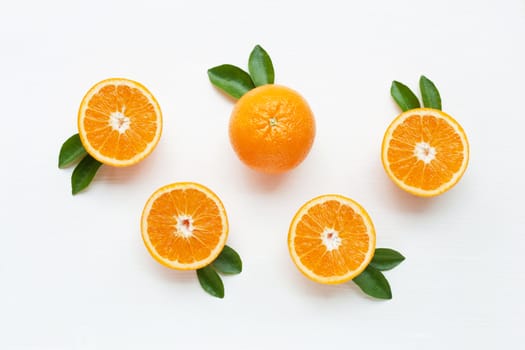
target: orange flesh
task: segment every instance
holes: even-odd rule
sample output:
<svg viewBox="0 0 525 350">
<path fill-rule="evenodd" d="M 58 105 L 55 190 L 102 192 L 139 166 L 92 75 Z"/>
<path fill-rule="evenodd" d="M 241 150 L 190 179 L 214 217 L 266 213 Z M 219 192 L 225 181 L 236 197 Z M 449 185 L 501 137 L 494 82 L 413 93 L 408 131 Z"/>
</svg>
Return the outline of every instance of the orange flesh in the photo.
<svg viewBox="0 0 525 350">
<path fill-rule="evenodd" d="M 319 276 L 329 277 L 334 276 L 343 276 L 350 271 L 354 271 L 362 264 L 369 249 L 370 239 L 363 218 L 351 208 L 335 200 L 331 200 L 311 207 L 296 226 L 294 242 L 296 252 L 302 264 L 307 267 L 314 273 Z M 336 231 L 341 241 L 341 245 L 335 249 L 329 251 L 322 241 L 322 235 L 325 229 Z"/>
<path fill-rule="evenodd" d="M 84 127 L 86 132 L 85 136 L 93 148 L 99 151 L 102 155 L 119 160 L 126 160 L 132 158 L 146 149 L 147 145 L 151 143 L 155 137 L 158 126 L 156 111 L 153 105 L 141 91 L 135 88 L 124 85 L 106 85 L 97 92 L 91 99 L 85 112 Z M 130 126 L 123 134 L 111 127 L 110 116 L 114 113 L 121 113 L 129 119 Z"/>
<path fill-rule="evenodd" d="M 166 259 L 179 262 L 183 264 L 187 264 L 206 259 L 217 245 L 223 232 L 223 226 L 219 210 L 215 202 L 200 191 L 193 189 L 175 189 L 158 197 L 153 204 L 147 218 L 148 234 L 151 243 L 159 255 Z M 185 237 L 177 228 L 178 218 L 192 218 L 181 221 L 182 225 L 188 227 L 191 220 L 194 228 L 191 237 Z"/>
<path fill-rule="evenodd" d="M 414 116 L 407 117 L 395 130 L 389 143 L 387 157 L 391 171 L 395 176 L 407 185 L 427 190 L 437 189 L 443 184 L 449 182 L 460 169 L 464 160 L 464 147 L 460 137 L 454 129 L 444 120 L 430 115 Z M 436 150 L 435 158 L 427 164 L 423 161 L 417 158 L 414 151 L 418 142 L 426 142 Z"/>
</svg>

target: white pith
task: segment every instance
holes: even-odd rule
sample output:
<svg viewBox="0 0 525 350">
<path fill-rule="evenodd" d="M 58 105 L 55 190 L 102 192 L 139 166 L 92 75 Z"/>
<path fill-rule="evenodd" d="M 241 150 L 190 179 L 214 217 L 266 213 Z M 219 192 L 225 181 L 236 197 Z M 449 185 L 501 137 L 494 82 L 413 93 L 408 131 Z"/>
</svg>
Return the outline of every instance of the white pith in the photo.
<svg viewBox="0 0 525 350">
<path fill-rule="evenodd" d="M 436 155 L 436 149 L 426 142 L 420 142 L 416 144 L 414 151 L 415 156 L 426 164 L 428 164 L 433 160 L 435 159 Z"/>
<path fill-rule="evenodd" d="M 186 238 L 190 238 L 193 234 L 193 230 L 196 228 L 193 225 L 193 219 L 191 216 L 187 215 L 181 215 L 177 217 L 177 222 L 176 227 L 178 235 L 179 233 L 182 237 Z"/>
<path fill-rule="evenodd" d="M 130 118 L 126 116 L 123 112 L 116 111 L 116 112 L 111 113 L 109 117 L 109 123 L 113 130 L 117 131 L 121 134 L 125 133 L 130 127 L 131 122 Z"/>
<path fill-rule="evenodd" d="M 342 243 L 342 239 L 339 236 L 339 232 L 332 228 L 325 228 L 323 232 L 321 234 L 321 238 L 322 242 L 328 251 L 337 250 Z"/>
</svg>

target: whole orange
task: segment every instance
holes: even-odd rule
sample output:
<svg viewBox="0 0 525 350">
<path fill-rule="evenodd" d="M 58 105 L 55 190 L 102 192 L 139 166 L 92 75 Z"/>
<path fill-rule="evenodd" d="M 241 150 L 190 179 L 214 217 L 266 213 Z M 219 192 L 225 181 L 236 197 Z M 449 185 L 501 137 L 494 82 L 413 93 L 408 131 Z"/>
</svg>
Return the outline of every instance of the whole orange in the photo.
<svg viewBox="0 0 525 350">
<path fill-rule="evenodd" d="M 267 173 L 280 173 L 288 171 L 299 165 L 308 154 L 312 146 L 315 135 L 315 120 L 312 112 L 308 104 L 303 97 L 293 90 L 283 86 L 270 84 L 261 86 L 249 91 L 238 100 L 231 115 L 229 130 L 230 139 L 232 146 L 240 160 L 252 169 Z"/>
</svg>

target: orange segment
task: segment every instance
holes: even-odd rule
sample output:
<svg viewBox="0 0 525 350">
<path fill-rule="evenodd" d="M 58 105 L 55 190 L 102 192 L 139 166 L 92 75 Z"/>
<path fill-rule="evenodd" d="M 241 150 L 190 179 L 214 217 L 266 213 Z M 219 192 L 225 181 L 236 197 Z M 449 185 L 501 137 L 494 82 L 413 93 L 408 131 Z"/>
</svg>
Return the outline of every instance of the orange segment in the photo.
<svg viewBox="0 0 525 350">
<path fill-rule="evenodd" d="M 93 86 L 84 97 L 81 103 L 78 116 L 78 124 L 79 134 L 83 145 L 88 153 L 102 163 L 114 166 L 127 166 L 135 164 L 151 153 L 160 139 L 162 128 L 162 117 L 160 107 L 152 94 L 141 84 L 131 80 L 120 78 L 112 78 L 100 82 Z"/>
<path fill-rule="evenodd" d="M 459 123 L 442 111 L 428 108 L 419 108 L 407 111 L 398 116 L 391 124 L 385 133 L 382 146 L 382 159 L 383 165 L 388 175 L 399 187 L 412 194 L 425 197 L 436 196 L 450 189 L 459 181 L 466 169 L 469 157 L 469 147 L 466 135 Z"/>
<path fill-rule="evenodd" d="M 213 262 L 223 249 L 228 235 L 228 223 L 225 209 L 219 198 L 209 189 L 199 184 L 193 183 L 174 183 L 161 188 L 151 195 L 146 204 L 142 214 L 141 228 L 143 240 L 148 250 L 155 260 L 165 266 L 175 269 L 185 270 L 201 268 Z"/>
<path fill-rule="evenodd" d="M 375 231 L 371 219 L 365 210 L 353 200 L 340 195 L 324 195 L 313 199 L 304 204 L 295 215 L 290 226 L 288 237 L 288 247 L 292 259 L 300 271 L 307 277 L 317 282 L 329 284 L 337 284 L 351 280 L 362 272 L 372 259 L 375 249 Z"/>
</svg>

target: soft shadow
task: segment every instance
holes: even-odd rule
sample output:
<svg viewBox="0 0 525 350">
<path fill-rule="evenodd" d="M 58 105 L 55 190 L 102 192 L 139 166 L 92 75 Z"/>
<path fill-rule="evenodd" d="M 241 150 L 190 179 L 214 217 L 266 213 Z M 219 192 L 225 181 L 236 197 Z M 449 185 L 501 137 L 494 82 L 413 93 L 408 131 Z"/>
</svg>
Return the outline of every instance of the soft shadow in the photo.
<svg viewBox="0 0 525 350">
<path fill-rule="evenodd" d="M 143 265 L 146 266 L 151 273 L 153 275 L 164 281 L 168 281 L 179 284 L 195 284 L 197 280 L 196 271 L 192 270 L 184 271 L 175 270 L 161 265 L 149 256 L 145 256 Z"/>
<path fill-rule="evenodd" d="M 287 275 L 286 278 L 289 282 L 290 287 L 296 289 L 298 294 L 307 294 L 312 297 L 326 299 L 330 299 L 338 296 L 342 293 L 347 293 L 348 291 L 344 289 L 344 285 L 326 285 L 315 282 L 309 279 L 298 270 L 289 259 L 283 259 L 282 266 L 287 266 L 286 271 Z"/>
<path fill-rule="evenodd" d="M 213 87 L 217 94 L 222 96 L 225 99 L 229 101 L 234 104 L 237 102 L 237 99 L 228 94 L 222 90 L 218 88 L 215 86 L 213 86 Z"/>
<path fill-rule="evenodd" d="M 416 196 L 404 191 L 395 184 L 386 174 L 382 166 L 374 165 L 374 168 L 370 170 L 372 174 L 383 174 L 380 176 L 376 177 L 377 185 L 376 193 L 383 193 L 383 197 L 385 201 L 392 202 L 396 208 L 397 207 L 404 211 L 408 211 L 417 213 L 424 212 L 434 205 L 437 198 L 425 198 Z"/>
<path fill-rule="evenodd" d="M 271 174 L 261 173 L 248 168 L 244 166 L 244 175 L 251 188 L 261 192 L 271 192 L 279 189 L 282 185 L 289 177 L 289 173 Z"/>
<path fill-rule="evenodd" d="M 399 207 L 404 210 L 417 213 L 424 212 L 434 205 L 437 198 L 425 198 L 416 196 L 406 192 L 398 187 L 390 181 L 391 182 L 384 185 L 387 187 L 389 197 L 393 200 L 397 207 Z"/>
<path fill-rule="evenodd" d="M 321 284 L 310 280 L 302 275 L 299 271 L 296 271 L 295 276 L 289 278 L 292 280 L 291 284 L 296 288 L 300 289 L 300 293 L 304 294 L 305 293 L 314 298 L 327 299 L 337 298 L 341 296 L 360 297 L 367 297 L 356 284 L 351 281 L 342 284 L 332 285 Z"/>
<path fill-rule="evenodd" d="M 331 285 L 318 283 L 310 280 L 304 276 L 297 270 L 292 272 L 291 270 L 289 278 L 291 281 L 291 285 L 298 289 L 300 294 L 306 294 L 313 298 L 328 299 L 343 297 L 356 298 L 364 298 L 375 302 L 382 301 L 389 301 L 375 298 L 372 297 L 363 292 L 352 280 L 341 284 Z"/>
<path fill-rule="evenodd" d="M 124 185 L 135 182 L 142 177 L 146 176 L 146 175 L 152 168 L 152 163 L 154 163 L 156 157 L 155 153 L 151 154 L 145 159 L 141 161 L 137 164 L 127 167 L 119 167 L 107 166 L 105 165 L 101 167 L 95 179 L 98 181 L 104 182 L 124 184 Z"/>
</svg>

